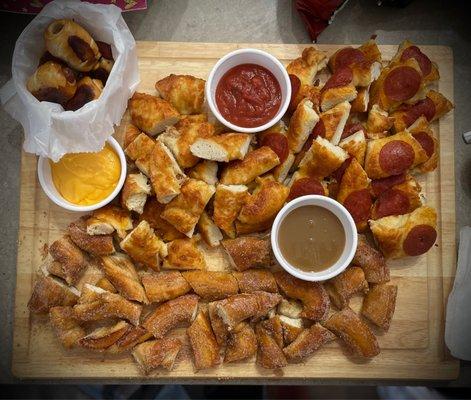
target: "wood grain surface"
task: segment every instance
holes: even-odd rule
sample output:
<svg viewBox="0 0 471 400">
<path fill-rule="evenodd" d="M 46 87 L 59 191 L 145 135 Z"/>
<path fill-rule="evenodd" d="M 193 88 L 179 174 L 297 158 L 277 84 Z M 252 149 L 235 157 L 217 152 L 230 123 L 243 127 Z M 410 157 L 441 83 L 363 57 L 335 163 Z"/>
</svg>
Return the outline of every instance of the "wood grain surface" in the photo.
<svg viewBox="0 0 471 400">
<path fill-rule="evenodd" d="M 173 371 L 156 373 L 146 377 L 141 374 L 129 354 L 110 356 L 79 350 L 65 351 L 54 336 L 46 317 L 30 316 L 27 306 L 36 272 L 44 260 L 45 246 L 61 236 L 67 226 L 78 214 L 65 211 L 49 201 L 39 185 L 36 168 L 37 157 L 23 152 L 21 168 L 21 190 L 13 355 L 12 370 L 14 375 L 21 378 L 93 378 L 126 379 L 130 378 L 179 381 L 248 379 L 263 382 L 288 379 L 304 380 L 324 378 L 367 379 L 454 379 L 459 373 L 459 363 L 449 355 L 444 344 L 444 317 L 446 300 L 452 284 L 456 265 L 454 158 L 454 137 L 453 112 L 432 126 L 440 140 L 440 162 L 437 171 L 418 177 L 428 204 L 436 208 L 438 213 L 438 243 L 424 256 L 390 262 L 392 279 L 399 287 L 396 311 L 389 332 L 378 336 L 382 352 L 379 356 L 367 362 L 348 356 L 336 342 L 322 349 L 302 364 L 291 364 L 278 373 L 258 368 L 252 360 L 236 364 L 223 364 L 217 368 L 198 372 L 194 371 L 187 341 Z M 286 63 L 300 54 L 305 45 L 265 44 L 256 45 L 200 43 L 140 42 L 138 48 L 141 83 L 138 91 L 155 93 L 154 82 L 170 73 L 189 74 L 205 78 L 218 58 L 237 48 L 250 47 L 266 50 Z M 439 65 L 441 78 L 436 87 L 453 102 L 453 56 L 450 48 L 441 46 L 422 46 L 423 50 Z M 225 262 L 221 253 L 217 250 L 209 254 L 211 269 L 220 268 Z M 396 46 L 380 46 L 384 59 L 388 60 L 396 52 Z M 341 46 L 320 44 L 321 49 L 331 54 Z M 358 310 L 362 301 L 358 298 L 352 300 L 352 307 Z M 83 280 L 94 281 L 93 273 Z M 183 328 L 174 334 L 185 336 Z"/>
</svg>

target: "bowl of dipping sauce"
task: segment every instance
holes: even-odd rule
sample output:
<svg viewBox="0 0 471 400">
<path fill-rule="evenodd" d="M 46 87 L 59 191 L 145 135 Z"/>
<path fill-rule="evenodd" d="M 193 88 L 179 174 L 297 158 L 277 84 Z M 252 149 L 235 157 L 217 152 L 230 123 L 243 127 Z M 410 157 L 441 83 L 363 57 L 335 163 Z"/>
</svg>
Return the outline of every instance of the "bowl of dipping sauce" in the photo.
<svg viewBox="0 0 471 400">
<path fill-rule="evenodd" d="M 271 243 L 274 254 L 279 264 L 289 273 L 298 278 L 309 281 L 321 281 L 329 279 L 341 273 L 352 262 L 357 246 L 357 230 L 353 219 L 348 211 L 340 203 L 326 196 L 308 195 L 296 199 L 286 204 L 279 212 L 273 224 L 271 234 Z"/>
<path fill-rule="evenodd" d="M 112 201 L 118 194 L 124 183 L 126 175 L 126 162 L 124 153 L 120 145 L 114 138 L 110 137 L 101 151 L 94 153 L 71 153 L 64 155 L 56 164 L 47 158 L 40 157 L 38 161 L 38 176 L 41 186 L 48 197 L 56 204 L 70 211 L 88 212 L 102 207 Z"/>
<path fill-rule="evenodd" d="M 255 49 L 240 49 L 227 54 L 216 63 L 210 73 L 205 88 L 206 98 L 211 111 L 219 121 L 233 131 L 247 133 L 255 133 L 269 128 L 280 120 L 288 108 L 291 96 L 291 86 L 289 77 L 286 70 L 279 60 L 267 52 Z"/>
</svg>

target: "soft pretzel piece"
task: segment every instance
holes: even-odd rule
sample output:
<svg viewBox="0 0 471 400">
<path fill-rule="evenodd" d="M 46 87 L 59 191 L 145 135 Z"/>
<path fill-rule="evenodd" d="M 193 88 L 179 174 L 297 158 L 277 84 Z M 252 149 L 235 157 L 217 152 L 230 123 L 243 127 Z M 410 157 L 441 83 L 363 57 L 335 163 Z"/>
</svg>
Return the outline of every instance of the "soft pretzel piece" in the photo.
<svg viewBox="0 0 471 400">
<path fill-rule="evenodd" d="M 87 265 L 85 256 L 81 249 L 73 243 L 69 236 L 66 235 L 52 243 L 49 248 L 49 252 L 52 258 L 56 261 L 55 265 L 58 269 L 57 273 L 50 272 L 64 279 L 69 285 L 77 282 L 83 273 Z"/>
<path fill-rule="evenodd" d="M 242 160 L 248 152 L 251 139 L 251 135 L 240 133 L 226 133 L 206 138 L 198 138 L 190 147 L 191 153 L 195 156 L 203 159 L 221 162 L 226 162 L 234 160 Z"/>
<path fill-rule="evenodd" d="M 349 155 L 353 157 L 358 161 L 361 166 L 363 166 L 366 152 L 367 144 L 364 132 L 362 129 L 345 138 L 340 141 L 339 146 L 346 151 Z"/>
<path fill-rule="evenodd" d="M 277 271 L 273 274 L 282 293 L 291 298 L 300 300 L 303 304 L 303 310 L 299 316 L 316 321 L 324 320 L 327 316 L 330 306 L 329 297 L 323 285 L 317 282 L 310 282 L 301 280 L 296 278 L 284 271 Z"/>
<path fill-rule="evenodd" d="M 88 235 L 98 235 L 111 233 L 102 224 L 109 224 L 114 232 L 115 229 L 121 239 L 126 236 L 126 231 L 132 230 L 133 226 L 132 219 L 129 211 L 112 204 L 110 204 L 92 212 L 92 217 L 86 221 L 86 227 Z"/>
<path fill-rule="evenodd" d="M 188 177 L 203 181 L 210 185 L 215 185 L 218 181 L 217 172 L 218 174 L 218 163 L 215 161 L 206 160 L 202 160 L 197 164 L 188 172 Z"/>
<path fill-rule="evenodd" d="M 121 205 L 129 211 L 133 211 L 139 214 L 143 213 L 145 204 L 147 200 L 147 198 L 150 194 L 151 190 L 147 177 L 141 173 L 137 173 L 135 174 L 129 174 L 126 178 L 123 188 L 121 192 Z"/>
<path fill-rule="evenodd" d="M 229 336 L 227 342 L 227 346 L 226 348 L 224 362 L 237 362 L 252 357 L 257 352 L 257 339 L 253 328 L 247 323 L 241 322 Z"/>
<path fill-rule="evenodd" d="M 390 280 L 390 273 L 383 254 L 380 252 L 369 243 L 364 235 L 358 235 L 358 242 L 356 251 L 353 259 L 353 263 L 359 266 L 363 269 L 367 282 L 372 283 L 382 283 Z"/>
<path fill-rule="evenodd" d="M 382 109 L 376 104 L 374 104 L 369 111 L 366 124 L 366 129 L 367 135 L 369 139 L 376 139 L 381 138 L 388 135 L 388 131 L 389 131 L 393 124 L 394 118 L 388 114 L 389 113 Z"/>
<path fill-rule="evenodd" d="M 165 204 L 159 203 L 154 197 L 150 197 L 147 201 L 144 207 L 143 213 L 139 217 L 139 221 L 140 223 L 143 219 L 149 223 L 150 227 L 154 229 L 157 235 L 161 237 L 166 242 L 187 237 L 183 233 L 179 232 L 173 225 L 161 218 L 161 215 L 165 208 Z"/>
<path fill-rule="evenodd" d="M 302 319 L 298 318 L 291 318 L 284 315 L 279 315 L 279 316 L 283 331 L 283 338 L 285 345 L 288 345 L 294 341 L 304 329 L 303 327 L 303 323 Z"/>
<path fill-rule="evenodd" d="M 219 346 L 224 346 L 227 341 L 229 336 L 229 332 L 223 320 L 219 315 L 217 311 L 217 307 L 218 301 L 209 303 L 208 304 L 208 313 L 213 331 L 215 335 L 216 340 Z M 237 328 L 241 325 L 240 323 Z"/>
<path fill-rule="evenodd" d="M 195 317 L 197 313 L 199 296 L 192 294 L 187 294 L 161 304 L 150 314 L 147 317 L 142 324 L 143 327 L 153 334 L 156 339 L 161 339 L 172 329 L 181 324 L 189 324 Z"/>
<path fill-rule="evenodd" d="M 358 293 L 367 293 L 369 288 L 368 283 L 365 278 L 365 274 L 361 268 L 357 266 L 351 266 L 337 276 L 329 280 L 325 285 L 326 288 L 332 302 L 338 309 L 342 309 L 348 306 L 351 297 Z"/>
<path fill-rule="evenodd" d="M 331 316 L 327 321 L 323 323 L 323 326 L 334 333 L 343 340 L 346 345 L 353 353 L 366 358 L 370 358 L 374 357 L 380 353 L 380 349 L 376 338 L 366 323 L 362 321 L 354 311 L 347 307 Z"/>
<path fill-rule="evenodd" d="M 134 161 L 136 166 L 141 172 L 147 176 L 150 176 L 150 165 L 151 155 L 156 142 L 145 133 L 140 133 L 126 146 L 125 150 L 125 154 L 133 161 Z"/>
<path fill-rule="evenodd" d="M 162 367 L 168 370 L 172 370 L 178 354 L 182 346 L 181 340 L 177 338 L 161 338 L 163 339 L 148 341 L 137 345 L 133 350 L 132 354 L 136 362 L 144 373 L 148 374 L 153 370 L 157 368 Z"/>
<path fill-rule="evenodd" d="M 86 217 L 82 217 L 68 225 L 68 233 L 72 241 L 81 249 L 95 256 L 109 255 L 115 252 L 115 248 L 113 243 L 113 239 L 111 235 L 89 235 L 87 232 L 87 228 Z"/>
<path fill-rule="evenodd" d="M 268 330 L 263 327 L 262 323 L 258 323 L 255 328 L 256 335 L 258 343 L 257 363 L 264 368 L 271 369 L 278 369 L 283 367 L 287 365 L 288 363 L 284 354 L 282 350 Z"/>
<path fill-rule="evenodd" d="M 173 299 L 188 293 L 191 289 L 191 287 L 183 277 L 180 271 L 164 271 L 155 273 L 153 272 L 142 273 L 141 278 L 142 284 L 145 290 L 147 298 L 151 303 L 155 302 L 157 303 Z"/>
<path fill-rule="evenodd" d="M 170 103 L 160 98 L 144 93 L 135 92 L 129 101 L 129 108 L 131 117 L 133 124 L 143 131 L 152 136 L 154 136 L 162 132 L 168 127 L 176 124 L 180 119 L 180 114 Z"/>
<path fill-rule="evenodd" d="M 226 233 L 229 237 L 233 238 L 236 236 L 235 225 L 234 223 L 242 207 L 249 197 L 248 188 L 244 185 L 227 185 L 219 184 L 216 188 L 213 205 L 214 212 L 213 213 L 213 218 L 216 225 Z"/>
<path fill-rule="evenodd" d="M 93 331 L 79 340 L 78 343 L 81 347 L 94 350 L 104 350 L 110 347 L 117 342 L 120 338 L 124 336 L 131 327 L 131 325 L 124 321 L 120 321 L 115 324 L 111 326 L 106 326 L 98 328 Z"/>
<path fill-rule="evenodd" d="M 219 347 L 211 327 L 207 312 L 203 311 L 200 311 L 193 322 L 187 329 L 187 333 L 194 357 L 194 363 L 196 370 L 211 368 L 215 366 L 220 362 Z"/>
<path fill-rule="evenodd" d="M 419 172 L 430 172 L 436 169 L 438 165 L 439 153 L 439 143 L 428 123 L 425 117 L 421 116 L 407 129 L 412 135 L 419 143 L 425 151 L 428 158 L 424 163 L 418 165 L 415 169 Z"/>
<path fill-rule="evenodd" d="M 167 246 L 154 232 L 154 231 L 147 222 L 148 221 L 143 220 L 120 242 L 120 247 L 136 262 L 144 265 L 158 271 L 160 269 L 161 259 L 167 255 Z"/>
<path fill-rule="evenodd" d="M 288 73 L 297 76 L 301 83 L 305 85 L 312 85 L 315 77 L 319 71 L 326 67 L 327 63 L 327 59 L 324 53 L 318 50 L 314 46 L 303 49 L 302 56 L 290 62 L 286 68 Z"/>
<path fill-rule="evenodd" d="M 199 220 L 197 225 L 199 233 L 208 246 L 213 247 L 218 246 L 223 238 L 223 236 L 220 230 L 211 217 L 205 212 L 203 212 Z"/>
<path fill-rule="evenodd" d="M 221 242 L 228 255 L 230 260 L 231 266 L 238 271 L 244 271 L 252 268 L 263 267 L 268 267 L 271 263 L 270 251 L 271 247 L 268 238 L 261 238 L 253 236 L 241 236 L 234 239 L 226 239 Z"/>
<path fill-rule="evenodd" d="M 112 346 L 107 349 L 107 352 L 114 353 L 119 353 L 133 349 L 137 345 L 151 338 L 152 334 L 147 331 L 146 329 L 141 326 L 131 326 Z"/>
<path fill-rule="evenodd" d="M 75 288 L 66 286 L 60 280 L 50 276 L 41 275 L 35 282 L 28 305 L 29 310 L 33 313 L 47 313 L 52 307 L 59 306 L 73 306 L 77 302 L 79 293 Z"/>
<path fill-rule="evenodd" d="M 350 113 L 351 107 L 350 103 L 346 102 L 341 102 L 327 111 L 321 113 L 319 121 L 313 129 L 312 134 L 315 137 L 320 136 L 330 141 L 334 145 L 338 145 L 340 140 L 346 123 Z"/>
<path fill-rule="evenodd" d="M 370 226 L 376 241 L 384 255 L 388 258 L 398 258 L 406 256 L 417 256 L 425 253 L 432 247 L 436 240 L 437 236 L 436 225 L 437 227 L 437 218 L 436 211 L 432 208 L 428 206 L 423 206 L 418 208 L 411 213 L 397 216 L 390 216 L 379 219 L 375 221 L 370 220 Z"/>
<path fill-rule="evenodd" d="M 231 295 L 237 294 L 239 289 L 237 281 L 232 275 L 233 274 L 227 272 L 205 271 L 187 271 L 182 273 L 183 278 L 187 281 L 195 293 L 205 300 L 211 301 L 223 299 Z"/>
<path fill-rule="evenodd" d="M 264 291 L 268 292 L 277 293 L 278 292 L 278 288 L 272 272 L 266 269 L 251 269 L 241 272 L 233 272 L 232 274 L 236 279 L 241 293 L 250 293 L 256 291 Z"/>
<path fill-rule="evenodd" d="M 180 75 L 170 74 L 170 75 L 156 82 L 155 87 L 161 97 L 168 101 L 182 114 L 199 114 L 203 111 L 204 93 L 205 81 L 190 75 Z"/>
<path fill-rule="evenodd" d="M 63 346 L 68 349 L 77 346 L 79 340 L 86 335 L 85 330 L 80 326 L 78 321 L 76 318 L 72 307 L 68 306 L 56 306 L 49 309 L 49 319 L 56 335 Z"/>
<path fill-rule="evenodd" d="M 389 328 L 395 309 L 397 293 L 397 285 L 391 285 L 379 284 L 373 286 L 363 300 L 362 313 L 367 319 L 387 332 Z"/>
<path fill-rule="evenodd" d="M 203 253 L 197 246 L 195 238 L 191 239 L 187 238 L 175 239 L 167 245 L 168 254 L 164 261 L 163 266 L 164 269 L 189 270 L 199 270 L 206 269 L 206 264 Z"/>
<path fill-rule="evenodd" d="M 293 153 L 298 153 L 302 148 L 309 135 L 319 120 L 319 116 L 313 108 L 314 104 L 308 99 L 304 99 L 299 103 L 290 120 L 290 124 L 288 129 L 287 136 L 289 148 Z"/>
</svg>

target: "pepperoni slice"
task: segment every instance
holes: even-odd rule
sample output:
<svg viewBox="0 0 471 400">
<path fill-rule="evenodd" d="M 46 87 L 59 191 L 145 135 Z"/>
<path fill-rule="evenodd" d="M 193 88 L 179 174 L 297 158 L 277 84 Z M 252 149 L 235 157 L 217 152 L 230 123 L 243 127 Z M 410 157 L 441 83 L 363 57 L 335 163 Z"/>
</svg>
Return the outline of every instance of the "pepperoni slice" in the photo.
<svg viewBox="0 0 471 400">
<path fill-rule="evenodd" d="M 409 108 L 406 108 L 406 113 L 404 117 L 404 121 L 406 124 L 408 126 L 412 125 L 419 117 L 423 115 L 428 121 L 432 120 L 436 113 L 436 107 L 434 102 L 430 98 L 426 97 L 425 99 L 421 100 Z"/>
<path fill-rule="evenodd" d="M 379 153 L 379 163 L 382 169 L 389 174 L 393 175 L 397 175 L 402 173 L 409 169 L 413 165 L 415 154 L 411 145 L 401 140 L 393 140 L 383 146 Z"/>
<path fill-rule="evenodd" d="M 332 173 L 332 176 L 339 184 L 346 170 L 352 161 L 353 159 L 353 157 L 348 157 L 337 170 Z"/>
<path fill-rule="evenodd" d="M 406 178 L 404 173 L 399 175 L 394 175 L 389 177 L 373 180 L 371 183 L 371 185 L 374 196 L 378 197 L 381 193 L 387 190 L 392 187 L 400 184 L 405 182 Z"/>
<path fill-rule="evenodd" d="M 401 61 L 404 61 L 408 59 L 413 58 L 417 61 L 420 67 L 423 76 L 426 76 L 430 74 L 432 69 L 432 64 L 430 59 L 416 46 L 410 46 L 404 50 L 401 56 Z"/>
<path fill-rule="evenodd" d="M 391 188 L 387 190 L 380 194 L 375 205 L 374 218 L 377 219 L 385 217 L 391 215 L 400 215 L 408 213 L 410 208 L 410 201 L 407 195 L 403 191 Z"/>
<path fill-rule="evenodd" d="M 366 59 L 364 53 L 357 49 L 351 47 L 347 47 L 342 49 L 337 53 L 335 57 L 334 68 L 334 72 L 340 68 L 353 65 L 365 61 Z"/>
<path fill-rule="evenodd" d="M 341 138 L 342 139 L 343 139 L 361 130 L 365 130 L 363 125 L 361 123 L 357 122 L 358 123 L 352 123 L 346 124 L 342 133 Z"/>
<path fill-rule="evenodd" d="M 260 142 L 260 146 L 267 146 L 271 148 L 277 155 L 280 161 L 280 164 L 284 162 L 287 158 L 289 154 L 289 149 L 287 137 L 280 133 L 272 132 L 264 135 L 263 136 Z"/>
<path fill-rule="evenodd" d="M 298 180 L 294 182 L 290 189 L 290 192 L 288 198 L 288 202 L 298 197 L 309 195 L 325 195 L 325 191 L 320 181 L 314 178 L 310 177 L 306 177 Z"/>
<path fill-rule="evenodd" d="M 435 145 L 433 139 L 427 132 L 422 131 L 413 134 L 413 137 L 419 142 L 421 146 L 425 151 L 428 157 L 430 158 L 434 152 Z"/>
<path fill-rule="evenodd" d="M 314 139 L 318 137 L 319 136 L 324 138 L 326 133 L 325 125 L 322 119 L 320 119 L 313 129 L 311 133 L 312 139 Z"/>
<path fill-rule="evenodd" d="M 348 67 L 343 67 L 345 68 L 338 69 L 327 81 L 321 91 L 325 91 L 332 88 L 346 86 L 351 83 L 353 79 L 353 75 L 352 70 Z"/>
<path fill-rule="evenodd" d="M 403 248 L 405 253 L 411 256 L 417 256 L 425 253 L 432 247 L 436 240 L 437 236 L 437 232 L 432 226 L 423 224 L 415 226 L 410 230 L 405 239 L 403 243 Z"/>
<path fill-rule="evenodd" d="M 372 203 L 371 195 L 368 189 L 362 189 L 349 194 L 343 203 L 345 207 L 350 213 L 356 223 L 364 222 L 369 218 L 371 209 Z"/>
<path fill-rule="evenodd" d="M 301 86 L 301 82 L 299 78 L 295 75 L 289 73 L 289 77 L 291 85 L 291 96 L 289 108 L 295 110 L 296 106 L 295 102 Z"/>
<path fill-rule="evenodd" d="M 413 97 L 419 91 L 421 80 L 421 75 L 414 68 L 407 66 L 400 66 L 389 72 L 384 81 L 384 91 L 387 97 L 394 101 L 404 101 Z"/>
</svg>

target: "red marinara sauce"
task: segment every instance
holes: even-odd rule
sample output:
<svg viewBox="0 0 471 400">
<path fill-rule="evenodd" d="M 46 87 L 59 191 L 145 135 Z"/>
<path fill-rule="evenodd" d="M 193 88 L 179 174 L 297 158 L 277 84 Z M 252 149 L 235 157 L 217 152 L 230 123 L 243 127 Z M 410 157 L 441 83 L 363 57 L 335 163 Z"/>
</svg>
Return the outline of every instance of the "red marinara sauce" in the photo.
<svg viewBox="0 0 471 400">
<path fill-rule="evenodd" d="M 238 126 L 248 128 L 261 126 L 270 121 L 278 113 L 281 103 L 281 91 L 280 84 L 272 73 L 267 69 L 259 65 L 253 64 L 242 64 L 234 67 L 227 71 L 222 77 L 218 83 L 216 90 L 216 103 L 219 111 L 226 120 Z"/>
</svg>

